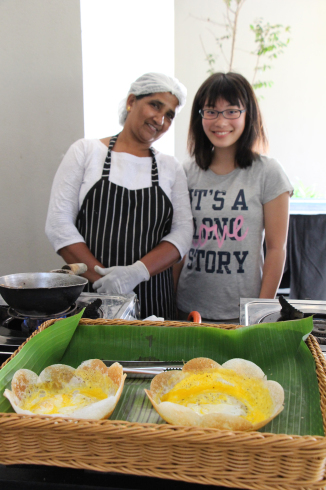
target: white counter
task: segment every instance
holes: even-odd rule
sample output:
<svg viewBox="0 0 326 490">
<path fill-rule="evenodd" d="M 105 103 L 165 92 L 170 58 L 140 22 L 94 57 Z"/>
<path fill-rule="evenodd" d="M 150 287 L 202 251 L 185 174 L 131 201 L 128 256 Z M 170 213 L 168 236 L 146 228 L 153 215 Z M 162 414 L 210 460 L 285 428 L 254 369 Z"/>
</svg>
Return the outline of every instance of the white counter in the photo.
<svg viewBox="0 0 326 490">
<path fill-rule="evenodd" d="M 297 214 L 304 215 L 309 215 L 326 214 L 326 199 L 308 199 L 290 198 L 290 214 L 293 215 Z"/>
</svg>

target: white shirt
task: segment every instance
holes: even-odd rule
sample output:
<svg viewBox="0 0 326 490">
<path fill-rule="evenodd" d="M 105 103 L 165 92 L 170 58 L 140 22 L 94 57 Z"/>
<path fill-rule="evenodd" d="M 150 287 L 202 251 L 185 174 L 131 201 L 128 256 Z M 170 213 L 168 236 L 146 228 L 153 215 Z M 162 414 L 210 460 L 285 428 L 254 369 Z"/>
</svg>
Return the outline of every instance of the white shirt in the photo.
<svg viewBox="0 0 326 490">
<path fill-rule="evenodd" d="M 50 199 L 45 231 L 47 236 L 56 252 L 66 246 L 85 241 L 75 226 L 76 219 L 85 197 L 88 192 L 101 177 L 104 163 L 108 150 L 107 146 L 97 139 L 80 139 L 71 146 L 61 162 L 54 179 Z M 173 244 L 179 251 L 182 258 L 190 248 L 193 230 L 192 217 L 186 177 L 183 168 L 174 157 L 157 152 L 155 154 L 157 163 L 160 186 L 171 201 L 173 206 L 173 218 L 171 232 L 162 239 Z M 152 157 L 138 157 L 130 154 L 111 151 L 111 159 L 110 182 L 132 190 L 151 187 L 151 173 Z"/>
</svg>

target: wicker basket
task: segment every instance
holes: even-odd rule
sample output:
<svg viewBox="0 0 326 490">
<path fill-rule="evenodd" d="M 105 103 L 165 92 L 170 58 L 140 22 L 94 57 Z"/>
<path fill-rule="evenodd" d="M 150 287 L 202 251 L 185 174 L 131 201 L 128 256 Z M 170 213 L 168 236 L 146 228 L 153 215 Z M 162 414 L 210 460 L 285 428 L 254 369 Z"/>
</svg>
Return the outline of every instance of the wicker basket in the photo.
<svg viewBox="0 0 326 490">
<path fill-rule="evenodd" d="M 235 432 L 166 425 L 144 424 L 108 420 L 98 421 L 51 419 L 45 416 L 23 416 L 11 413 L 1 413 L 0 418 L 0 463 L 5 465 L 16 464 L 46 465 L 139 475 L 236 488 L 267 490 L 308 490 L 325 488 L 326 437 L 298 436 L 269 434 L 257 432 Z M 310 334 L 307 344 L 315 360 L 320 392 L 321 407 L 325 432 L 326 426 L 326 365 L 324 357 L 315 339 Z M 144 325 L 185 326 L 185 323 L 171 322 L 145 322 L 131 321 L 127 324 Z M 126 324 L 125 320 L 81 320 L 79 324 Z M 209 325 L 219 328 L 235 329 L 235 325 Z M 41 331 L 57 320 L 51 320 L 42 324 Z"/>
</svg>

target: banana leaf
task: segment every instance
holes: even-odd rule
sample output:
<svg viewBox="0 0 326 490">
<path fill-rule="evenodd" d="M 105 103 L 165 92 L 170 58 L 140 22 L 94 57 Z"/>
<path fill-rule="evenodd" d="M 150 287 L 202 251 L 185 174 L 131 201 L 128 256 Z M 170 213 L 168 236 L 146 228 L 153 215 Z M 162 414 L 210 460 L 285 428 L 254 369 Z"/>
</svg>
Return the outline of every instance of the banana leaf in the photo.
<svg viewBox="0 0 326 490">
<path fill-rule="evenodd" d="M 9 402 L 3 395 L 4 390 L 11 387 L 11 381 L 14 374 L 18 369 L 28 369 L 38 374 L 46 367 L 53 364 L 61 363 L 62 358 L 77 327 L 80 319 L 83 313 L 83 311 L 78 314 L 55 323 L 48 328 L 40 332 L 29 340 L 14 357 L 0 371 L 0 412 L 12 412 L 11 406 Z"/>
<path fill-rule="evenodd" d="M 4 388 L 10 386 L 11 377 L 16 370 L 25 367 L 39 373 L 45 366 L 58 362 L 76 367 L 84 360 L 94 358 L 105 360 L 140 360 L 187 361 L 195 357 L 208 357 L 222 364 L 226 360 L 238 357 L 250 360 L 260 366 L 269 379 L 277 381 L 283 386 L 285 393 L 285 407 L 282 413 L 260 431 L 264 432 L 281 433 L 300 435 L 324 435 L 319 391 L 313 356 L 304 341 L 313 328 L 312 316 L 301 320 L 256 325 L 233 330 L 228 330 L 204 326 L 197 327 L 186 324 L 180 327 L 158 326 L 110 325 L 78 325 L 81 314 L 55 323 L 28 341 L 18 354 L 0 372 L 0 411 L 12 411 L 9 403 L 2 395 Z M 143 390 L 150 386 L 150 379 L 133 379 L 128 375 L 123 394 L 111 419 L 139 422 L 164 423 L 151 406 Z"/>
</svg>

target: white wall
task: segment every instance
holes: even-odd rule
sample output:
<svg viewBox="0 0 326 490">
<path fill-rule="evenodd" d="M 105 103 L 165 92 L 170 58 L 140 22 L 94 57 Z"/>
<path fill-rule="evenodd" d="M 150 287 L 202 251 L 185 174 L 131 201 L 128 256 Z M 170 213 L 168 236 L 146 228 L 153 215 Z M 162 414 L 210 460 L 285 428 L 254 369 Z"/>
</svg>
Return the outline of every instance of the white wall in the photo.
<svg viewBox="0 0 326 490">
<path fill-rule="evenodd" d="M 146 71 L 162 71 L 173 75 L 174 65 L 174 29 L 173 0 L 166 0 L 162 11 L 158 13 L 153 0 L 128 0 L 117 2 L 113 0 L 82 0 L 82 18 L 84 59 L 82 64 L 81 21 L 80 0 L 0 0 L 1 27 L 0 32 L 0 141 L 1 170 L 0 191 L 0 275 L 20 272 L 45 271 L 62 266 L 63 260 L 55 254 L 45 235 L 44 229 L 50 191 L 54 175 L 61 160 L 71 143 L 84 136 L 83 95 L 85 99 L 85 131 L 87 137 L 101 137 L 110 135 L 119 130 L 117 111 L 118 103 L 126 94 L 132 81 Z M 172 130 L 154 146 L 164 151 L 173 153 L 174 135 Z M 83 92 L 83 71 L 85 78 L 85 86 Z"/>
<path fill-rule="evenodd" d="M 0 275 L 18 272 L 48 270 L 62 265 L 62 261 L 53 251 L 44 233 L 44 228 L 50 191 L 54 175 L 63 155 L 71 143 L 84 135 L 81 33 L 79 0 L 0 0 L 0 28 L 0 154 L 1 160 L 0 197 Z M 323 142 L 326 108 L 324 83 L 325 75 L 324 53 L 326 44 L 326 1 L 321 0 L 247 0 L 243 8 L 242 21 L 246 29 L 251 19 L 262 16 L 270 22 L 292 25 L 292 40 L 284 55 L 277 60 L 273 71 L 274 87 L 266 93 L 262 106 L 270 139 L 271 154 L 280 160 L 293 180 L 296 176 L 318 186 L 321 191 L 325 189 L 324 152 Z M 103 95 L 95 102 L 91 97 L 92 90 L 85 81 L 85 113 L 87 121 L 98 120 L 97 114 L 105 115 L 99 126 L 91 127 L 85 124 L 87 136 L 102 137 L 119 129 L 115 122 L 118 103 L 129 87 L 130 82 L 143 72 L 151 70 L 171 72 L 174 58 L 171 46 L 173 15 L 171 0 L 163 3 L 159 0 L 120 1 L 106 0 L 111 12 L 105 15 L 98 7 L 97 0 L 81 0 L 92 6 L 90 13 L 98 24 L 98 38 L 102 39 L 104 31 L 107 42 L 104 54 L 98 59 L 95 52 L 86 54 L 85 66 Z M 176 120 L 175 143 L 177 157 L 182 160 L 185 154 L 186 136 L 192 99 L 199 86 L 206 77 L 207 66 L 199 39 L 200 33 L 205 41 L 213 42 L 204 24 L 193 17 L 218 16 L 222 0 L 175 0 L 175 74 L 188 88 L 188 103 Z M 163 151 L 173 152 L 170 147 L 173 136 L 172 131 L 162 139 Z M 246 63 L 241 55 L 237 60 L 237 69 L 246 70 Z M 317 116 L 308 115 L 312 108 L 317 108 Z M 239 31 L 240 40 L 246 36 Z M 100 77 L 95 69 L 100 68 Z"/>
<path fill-rule="evenodd" d="M 100 138 L 118 133 L 122 128 L 118 122 L 118 107 L 121 100 L 125 98 L 131 83 L 141 75 L 149 71 L 160 72 L 173 76 L 174 72 L 174 0 L 164 0 L 164 7 L 157 11 L 156 6 L 162 4 L 156 0 L 125 0 L 121 1 L 99 0 L 81 0 L 82 42 L 83 60 L 84 96 L 85 138 Z M 166 153 L 174 153 L 174 132 L 172 128 L 160 140 L 155 143 L 155 148 Z"/>
<path fill-rule="evenodd" d="M 270 155 L 278 159 L 283 165 L 294 184 L 300 179 L 308 185 L 313 186 L 326 198 L 326 160 L 324 147 L 326 123 L 326 93 L 325 89 L 326 67 L 325 59 L 326 43 L 326 0 L 246 0 L 240 13 L 237 46 L 234 71 L 239 71 L 250 80 L 252 75 L 252 60 L 242 49 L 253 49 L 249 24 L 259 17 L 263 17 L 267 23 L 291 25 L 291 42 L 281 55 L 273 63 L 274 68 L 268 74 L 274 82 L 274 86 L 263 91 L 264 98 L 260 103 L 270 142 Z M 176 122 L 176 155 L 181 161 L 186 155 L 186 137 L 192 101 L 197 89 L 207 77 L 208 66 L 202 46 L 200 36 L 208 53 L 218 53 L 212 32 L 220 36 L 218 28 L 198 19 L 210 18 L 224 24 L 224 4 L 223 0 L 175 0 L 175 74 L 188 87 L 188 102 Z M 216 71 L 226 71 L 227 67 L 221 56 L 216 66 Z"/>
<path fill-rule="evenodd" d="M 58 164 L 71 142 L 83 136 L 83 103 L 79 0 L 0 0 L 0 64 L 1 68 L 0 87 L 0 152 L 1 160 L 0 197 L 0 275 L 21 272 L 46 271 L 63 264 L 62 260 L 55 254 L 44 233 L 44 228 L 51 184 Z"/>
</svg>

